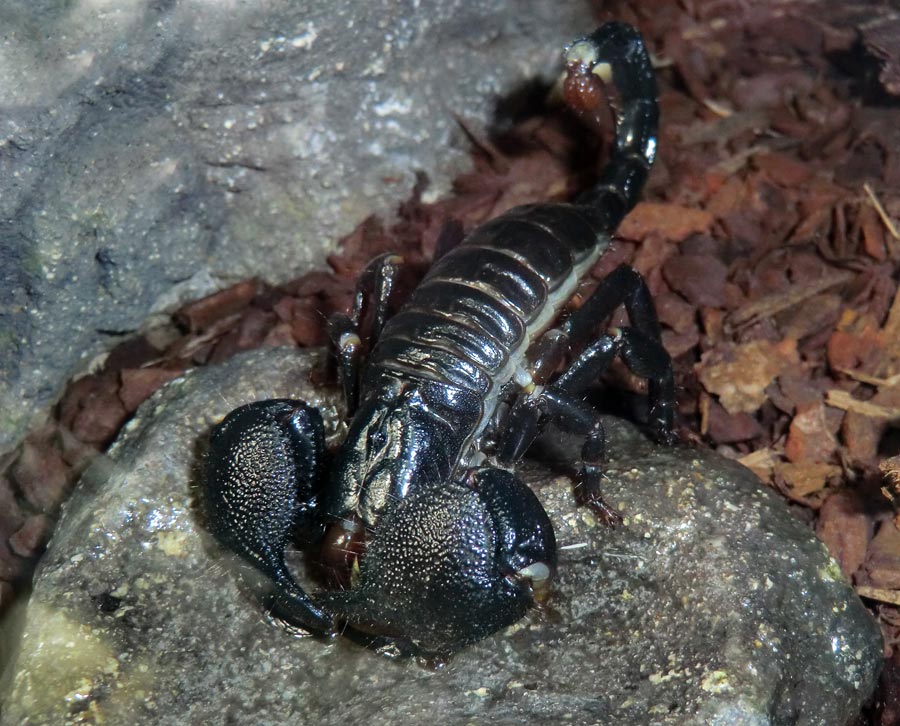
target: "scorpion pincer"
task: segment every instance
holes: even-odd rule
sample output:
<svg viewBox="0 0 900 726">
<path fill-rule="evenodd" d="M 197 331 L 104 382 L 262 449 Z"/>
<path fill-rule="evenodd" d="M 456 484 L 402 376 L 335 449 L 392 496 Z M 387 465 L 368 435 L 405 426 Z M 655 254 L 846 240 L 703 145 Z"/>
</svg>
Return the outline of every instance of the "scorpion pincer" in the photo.
<svg viewBox="0 0 900 726">
<path fill-rule="evenodd" d="M 535 495 L 511 470 L 548 422 L 584 437 L 576 495 L 606 523 L 621 521 L 599 492 L 606 445 L 600 415 L 584 401 L 585 391 L 619 355 L 633 373 L 648 380 L 649 428 L 659 441 L 672 443 L 674 387 L 670 358 L 661 344 L 659 324 L 646 283 L 631 267 L 619 266 L 564 321 L 557 320 L 582 279 L 609 246 L 611 233 L 636 202 L 656 155 L 658 117 L 655 80 L 646 50 L 636 29 L 614 21 L 566 49 L 565 99 L 583 114 L 600 116 L 605 85 L 616 124 L 614 150 L 597 183 L 571 203 L 523 205 L 481 226 L 437 262 L 393 318 L 386 313 L 399 258 L 387 254 L 372 262 L 361 277 L 351 315 L 335 314 L 328 323 L 351 420 L 348 433 L 327 476 L 320 412 L 301 401 L 282 399 L 251 403 L 230 413 L 212 432 L 204 490 L 210 529 L 220 542 L 256 566 L 266 577 L 265 604 L 276 618 L 320 636 L 348 629 L 393 652 L 444 656 L 517 621 L 548 589 L 558 564 L 553 525 Z M 284 552 L 298 523 L 316 534 L 312 539 L 331 578 L 330 589 L 310 596 L 285 566 Z M 631 325 L 607 333 L 601 325 L 624 302 Z"/>
</svg>

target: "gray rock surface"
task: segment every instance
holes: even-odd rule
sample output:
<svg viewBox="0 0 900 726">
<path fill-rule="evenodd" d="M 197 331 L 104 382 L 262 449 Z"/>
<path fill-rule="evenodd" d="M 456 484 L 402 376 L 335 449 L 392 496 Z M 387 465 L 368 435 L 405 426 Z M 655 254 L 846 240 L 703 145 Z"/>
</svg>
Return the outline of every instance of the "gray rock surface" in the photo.
<svg viewBox="0 0 900 726">
<path fill-rule="evenodd" d="M 570 481 L 531 464 L 524 471 L 552 516 L 560 545 L 559 578 L 551 607 L 456 655 L 443 671 L 432 672 L 411 661 L 391 661 L 341 639 L 328 643 L 292 635 L 268 621 L 248 597 L 246 584 L 203 530 L 194 491 L 204 432 L 233 406 L 262 397 L 293 395 L 321 404 L 332 426 L 337 418 L 334 399 L 309 390 L 303 356 L 291 351 L 268 350 L 240 356 L 221 366 L 196 371 L 159 392 L 140 411 L 103 463 L 90 471 L 69 503 L 40 569 L 25 619 L 25 630 L 0 717 L 2 726 L 84 723 L 139 724 L 399 724 L 439 722 L 449 724 L 799 724 L 843 726 L 873 689 L 881 658 L 880 634 L 821 543 L 742 467 L 705 452 L 651 445 L 630 425 L 610 419 L 611 457 L 607 494 L 626 516 L 626 525 L 610 532 L 572 504 Z"/>
<path fill-rule="evenodd" d="M 321 264 L 334 242 L 372 212 L 388 214 L 409 194 L 418 170 L 432 179 L 431 194 L 442 191 L 468 157 L 453 114 L 481 127 L 489 121 L 496 98 L 537 75 L 550 76 L 558 70 L 561 45 L 593 26 L 586 3 L 441 0 L 323 0 L 220 3 L 141 0 L 111 3 L 3 1 L 0 14 L 0 454 L 16 444 L 35 415 L 53 402 L 65 381 L 125 332 L 137 329 L 150 313 L 211 291 L 222 282 L 253 275 L 279 281 Z"/>
</svg>

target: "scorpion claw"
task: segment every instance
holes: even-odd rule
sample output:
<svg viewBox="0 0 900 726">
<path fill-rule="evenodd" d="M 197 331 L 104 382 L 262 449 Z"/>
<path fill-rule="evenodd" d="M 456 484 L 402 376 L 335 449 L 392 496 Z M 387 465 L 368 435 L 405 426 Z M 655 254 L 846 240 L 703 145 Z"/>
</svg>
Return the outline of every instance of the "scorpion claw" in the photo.
<svg viewBox="0 0 900 726">
<path fill-rule="evenodd" d="M 300 400 L 274 399 L 249 404 L 234 410 L 211 432 L 205 481 L 205 503 L 211 531 L 219 542 L 254 566 L 271 580 L 271 585 L 258 594 L 273 615 L 291 624 L 318 634 L 333 632 L 333 618 L 314 602 L 288 571 L 283 556 L 296 524 L 310 519 L 314 512 L 324 450 L 324 434 L 321 414 Z"/>
<path fill-rule="evenodd" d="M 546 592 L 556 568 L 556 543 L 551 522 L 533 492 L 510 472 L 497 469 L 478 469 L 473 487 L 453 482 L 428 486 L 406 497 L 380 521 L 362 562 L 358 587 L 324 594 L 325 602 L 357 630 L 369 634 L 387 634 L 406 652 L 431 657 L 446 655 L 515 622 Z"/>
</svg>

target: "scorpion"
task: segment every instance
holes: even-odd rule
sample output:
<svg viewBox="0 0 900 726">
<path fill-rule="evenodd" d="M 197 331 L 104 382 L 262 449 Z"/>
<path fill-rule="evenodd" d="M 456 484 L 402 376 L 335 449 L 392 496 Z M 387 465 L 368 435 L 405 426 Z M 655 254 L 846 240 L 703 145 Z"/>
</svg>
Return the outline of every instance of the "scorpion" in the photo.
<svg viewBox="0 0 900 726">
<path fill-rule="evenodd" d="M 648 428 L 657 441 L 673 444 L 674 382 L 670 357 L 662 346 L 658 318 L 645 280 L 627 264 L 618 267 L 568 316 L 560 317 L 581 281 L 610 245 L 610 235 L 636 203 L 656 154 L 658 118 L 656 82 L 640 33 L 626 23 L 610 22 L 565 48 L 564 100 L 577 111 L 599 121 L 607 97 L 615 122 L 614 148 L 596 183 L 573 202 L 520 205 L 480 227 L 436 261 L 396 315 L 387 315 L 400 258 L 389 252 L 370 263 L 359 280 L 350 314 L 336 312 L 327 323 L 349 417 L 348 433 L 329 467 L 321 412 L 301 400 L 262 400 L 235 409 L 211 431 L 204 490 L 209 528 L 219 542 L 264 573 L 264 604 L 278 621 L 316 635 L 331 636 L 348 629 L 384 652 L 444 657 L 517 621 L 546 596 L 558 566 L 553 524 L 534 493 L 512 469 L 548 423 L 583 437 L 575 495 L 608 526 L 623 521 L 601 494 L 606 437 L 599 412 L 583 400 L 587 390 L 618 356 L 634 374 L 647 380 Z M 310 530 L 331 589 L 308 594 L 285 566 L 285 552 L 298 525 Z M 600 327 L 622 303 L 631 325 L 606 331 Z"/>
</svg>

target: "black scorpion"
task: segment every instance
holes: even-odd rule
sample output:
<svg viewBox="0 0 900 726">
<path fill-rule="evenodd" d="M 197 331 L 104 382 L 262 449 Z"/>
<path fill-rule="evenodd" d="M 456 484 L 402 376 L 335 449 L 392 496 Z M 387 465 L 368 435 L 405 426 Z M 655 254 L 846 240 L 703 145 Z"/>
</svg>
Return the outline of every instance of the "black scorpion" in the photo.
<svg viewBox="0 0 900 726">
<path fill-rule="evenodd" d="M 232 412 L 212 432 L 205 487 L 209 526 L 220 542 L 254 564 L 270 581 L 265 604 L 282 621 L 322 636 L 344 627 L 404 653 L 448 654 L 517 621 L 546 590 L 558 565 L 553 526 L 534 493 L 511 472 L 547 422 L 584 436 L 576 495 L 608 524 L 620 519 L 600 494 L 605 438 L 599 414 L 583 401 L 585 391 L 619 355 L 634 374 L 648 379 L 649 427 L 658 440 L 672 443 L 674 388 L 670 359 L 662 346 L 655 309 L 642 277 L 628 266 L 619 266 L 561 323 L 557 319 L 579 283 L 610 244 L 610 235 L 637 200 L 656 154 L 658 115 L 655 78 L 638 31 L 623 23 L 609 23 L 567 48 L 566 99 L 594 116 L 601 106 L 600 80 L 608 90 L 615 121 L 615 148 L 597 183 L 572 204 L 537 204 L 518 207 L 482 226 L 435 263 L 397 315 L 385 319 L 399 258 L 387 254 L 372 262 L 360 281 L 352 314 L 332 316 L 329 327 L 352 420 L 330 477 L 319 487 L 326 456 L 320 412 L 300 401 L 281 399 L 251 403 Z M 321 561 L 331 574 L 331 589 L 310 597 L 287 570 L 284 553 L 297 523 L 320 531 Z M 600 325 L 624 302 L 631 325 L 604 333 Z M 362 365 L 366 339 L 375 342 Z M 574 359 L 560 375 L 555 372 L 574 354 Z"/>
</svg>

